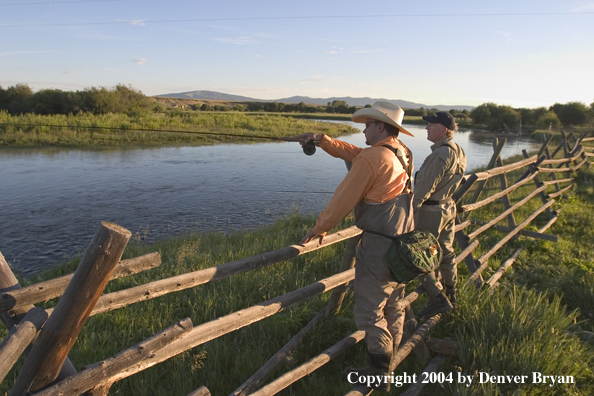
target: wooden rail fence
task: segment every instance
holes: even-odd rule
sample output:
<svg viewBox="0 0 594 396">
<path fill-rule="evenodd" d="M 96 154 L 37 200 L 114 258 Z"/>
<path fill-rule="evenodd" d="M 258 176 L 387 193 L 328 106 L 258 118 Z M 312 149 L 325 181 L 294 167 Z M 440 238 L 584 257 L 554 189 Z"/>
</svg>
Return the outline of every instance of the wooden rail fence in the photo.
<svg viewBox="0 0 594 396">
<path fill-rule="evenodd" d="M 122 253 L 130 237 L 129 231 L 115 224 L 102 223 L 75 273 L 22 288 L 0 253 L 0 316 L 9 333 L 0 346 L 0 382 L 22 354 L 28 355 L 9 396 L 36 395 L 106 395 L 114 383 L 199 345 L 263 319 L 332 289 L 328 305 L 322 310 L 274 356 L 233 392 L 232 396 L 255 395 L 273 395 L 316 370 L 364 338 L 364 332 L 357 331 L 303 364 L 264 385 L 274 367 L 288 358 L 290 353 L 324 317 L 338 313 L 354 276 L 355 252 L 362 231 L 354 226 L 327 236 L 322 247 L 315 240 L 305 245 L 293 245 L 259 255 L 105 294 L 104 289 L 108 281 L 159 266 L 161 261 L 158 252 L 120 261 Z M 453 197 L 458 206 L 455 231 L 460 252 L 455 259 L 456 264 L 464 261 L 470 274 L 465 281 L 492 288 L 516 260 L 522 249 L 516 250 L 486 282 L 482 276 L 492 256 L 509 240 L 520 235 L 556 242 L 558 237 L 544 233 L 557 219 L 560 212 L 551 210 L 555 199 L 573 187 L 571 174 L 589 162 L 594 153 L 585 143 L 594 141 L 586 132 L 580 138 L 564 133 L 561 144 L 553 150 L 548 150 L 553 137 L 543 138 L 543 144 L 537 155 L 530 156 L 524 151 L 524 159 L 505 166 L 499 156 L 507 140 L 493 139 L 494 153 L 485 171 L 466 175 L 462 184 Z M 337 274 L 294 291 L 196 326 L 187 318 L 112 357 L 86 367 L 78 374 L 67 356 L 86 319 L 91 316 L 263 267 L 320 249 L 343 240 L 347 243 L 340 269 Z M 436 371 L 444 355 L 457 353 L 455 341 L 433 339 L 425 342 L 424 337 L 442 318 L 438 314 L 419 325 L 410 306 L 424 291 L 421 285 L 405 297 L 400 306 L 406 315 L 403 341 L 395 350 L 391 367 L 392 371 L 414 350 L 418 358 L 429 363 L 425 369 L 428 373 Z M 505 236 L 476 259 L 473 254 L 479 243 L 478 237 L 490 228 L 504 232 Z M 502 202 L 505 210 L 488 221 L 469 218 L 473 211 L 498 201 Z M 518 224 L 515 211 L 537 196 L 543 204 Z M 534 189 L 512 205 L 510 194 L 521 187 L 525 188 L 533 183 Z M 543 211 L 549 220 L 536 231 L 524 230 Z M 33 305 L 60 297 L 56 308 L 44 310 Z M 496 188 L 487 188 L 489 180 L 497 177 L 499 181 L 498 191 L 480 200 L 480 196 Z M 347 395 L 367 395 L 373 391 L 363 386 L 355 386 Z M 420 394 L 423 384 L 410 385 L 404 394 L 410 396 Z M 525 168 L 524 173 L 510 185 L 508 179 L 510 172 Z M 205 386 L 193 391 L 189 396 L 211 395 Z M 555 192 L 545 193 L 549 187 L 554 187 Z M 462 200 L 472 190 L 471 199 Z M 437 354 L 430 361 L 430 351 Z M 507 226 L 497 224 L 505 219 Z"/>
</svg>

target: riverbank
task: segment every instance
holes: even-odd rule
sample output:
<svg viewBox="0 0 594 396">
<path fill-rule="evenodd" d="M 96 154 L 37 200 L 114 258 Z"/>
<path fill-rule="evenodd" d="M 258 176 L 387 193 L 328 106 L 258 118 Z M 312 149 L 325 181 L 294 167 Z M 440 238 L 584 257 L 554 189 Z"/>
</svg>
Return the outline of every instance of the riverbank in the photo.
<svg viewBox="0 0 594 396">
<path fill-rule="evenodd" d="M 179 112 L 147 114 L 139 116 L 130 116 L 123 114 L 93 115 L 88 113 L 73 115 L 50 115 L 46 116 L 30 114 L 12 116 L 5 112 L 0 112 L 0 147 L 38 148 L 45 147 L 98 148 L 119 147 L 123 148 L 165 146 L 203 146 L 221 144 L 262 142 L 267 140 L 250 137 L 248 135 L 272 138 L 295 135 L 308 132 L 323 133 L 333 137 L 358 133 L 357 129 L 340 123 L 314 122 L 304 119 L 277 115 L 215 112 L 210 113 L 196 112 Z"/>
<path fill-rule="evenodd" d="M 560 241 L 556 243 L 522 237 L 517 241 L 511 241 L 490 260 L 490 268 L 495 268 L 520 246 L 525 250 L 494 292 L 478 290 L 462 282 L 467 275 L 464 264 L 460 266 L 461 285 L 458 312 L 447 314 L 431 333 L 432 337 L 456 339 L 460 344 L 458 357 L 447 357 L 439 372 L 460 372 L 464 375 L 485 372 L 495 375 L 529 375 L 533 372 L 556 376 L 573 376 L 576 383 L 572 385 L 475 383 L 469 387 L 464 384 L 429 385 L 425 394 L 464 395 L 486 394 L 515 395 L 594 395 L 594 376 L 591 368 L 594 361 L 594 317 L 594 254 L 591 249 L 594 242 L 594 170 L 583 168 L 576 174 L 577 187 L 558 199 L 555 208 L 561 208 L 559 219 L 546 233 L 560 236 Z M 338 244 L 264 269 L 236 276 L 93 317 L 87 323 L 69 356 L 78 368 L 111 356 L 185 317 L 191 317 L 195 324 L 206 322 L 299 288 L 333 274 L 340 265 L 344 244 Z M 249 377 L 327 303 L 327 294 L 267 319 L 219 338 L 115 384 L 111 391 L 126 394 L 166 394 L 185 395 L 204 384 L 214 394 L 228 394 Z M 158 250 L 163 258 L 161 268 L 109 283 L 107 291 L 114 291 L 258 254 L 296 243 L 315 223 L 315 218 L 292 215 L 268 227 L 243 232 L 194 234 L 162 241 L 149 246 L 131 243 L 126 249 L 125 258 L 136 256 Z M 352 299 L 349 295 L 339 315 L 322 321 L 277 373 L 296 367 L 356 329 L 352 315 Z M 364 365 L 364 345 L 358 345 L 286 391 L 289 395 L 317 394 L 322 395 L 345 394 L 350 388 L 340 375 L 344 367 Z M 419 372 L 423 367 L 412 355 L 399 367 L 398 372 Z M 73 271 L 77 262 L 72 262 L 41 276 L 49 279 Z M 477 256 L 486 251 L 500 235 L 494 231 L 477 248 Z M 500 207 L 487 206 L 473 213 L 487 217 L 500 212 Z M 518 218 L 531 213 L 538 204 L 536 199 L 520 208 Z M 13 370 L 0 388 L 1 393 L 9 390 L 15 375 Z M 416 312 L 427 303 L 423 297 L 412 306 Z M 513 203 L 526 193 L 520 188 L 512 197 Z M 534 230 L 548 220 L 536 219 Z M 338 227 L 350 226 L 349 219 Z"/>
</svg>

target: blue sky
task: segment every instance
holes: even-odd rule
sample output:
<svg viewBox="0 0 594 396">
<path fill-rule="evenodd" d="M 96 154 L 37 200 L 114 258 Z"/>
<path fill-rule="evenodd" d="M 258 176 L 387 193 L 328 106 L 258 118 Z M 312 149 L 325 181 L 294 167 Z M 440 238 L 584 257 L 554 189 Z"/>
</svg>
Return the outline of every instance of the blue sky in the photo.
<svg viewBox="0 0 594 396">
<path fill-rule="evenodd" d="M 488 101 L 520 107 L 549 106 L 557 102 L 581 101 L 589 105 L 594 99 L 594 0 L 542 1 L 402 1 L 398 0 L 336 1 L 270 1 L 266 0 L 234 1 L 225 0 L 209 1 L 170 0 L 165 1 L 87 0 L 0 0 L 0 84 L 3 88 L 25 82 L 35 90 L 50 88 L 77 90 L 93 86 L 111 87 L 119 83 L 129 84 L 148 95 L 197 90 L 210 90 L 262 99 L 275 99 L 296 95 L 315 97 L 343 96 L 400 99 L 432 105 L 478 105 Z"/>
</svg>

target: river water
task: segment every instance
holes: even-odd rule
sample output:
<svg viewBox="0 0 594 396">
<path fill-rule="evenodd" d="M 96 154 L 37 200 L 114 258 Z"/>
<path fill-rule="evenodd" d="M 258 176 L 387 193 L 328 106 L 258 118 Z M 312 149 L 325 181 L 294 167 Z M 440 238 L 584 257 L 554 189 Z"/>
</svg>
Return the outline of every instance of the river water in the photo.
<svg viewBox="0 0 594 396">
<path fill-rule="evenodd" d="M 66 149 L 0 149 L 0 214 L 2 221 L 0 232 L 0 250 L 15 272 L 25 277 L 81 254 L 90 242 L 101 221 L 114 222 L 129 229 L 136 237 L 148 242 L 193 231 L 226 231 L 251 228 L 272 223 L 281 217 L 296 211 L 303 214 L 318 213 L 325 207 L 333 192 L 346 173 L 344 162 L 331 157 L 319 149 L 314 156 L 305 156 L 297 143 L 266 143 L 261 144 L 98 151 Z M 455 139 L 466 151 L 470 169 L 486 164 L 492 153 L 492 136 L 468 131 L 457 132 Z M 401 136 L 414 153 L 416 170 L 430 151 L 424 127 L 407 125 L 416 137 Z M 528 137 L 516 137 L 508 140 L 502 157 L 520 153 L 522 149 L 534 150 L 538 145 Z M 363 134 L 355 134 L 342 139 L 365 148 Z"/>
</svg>

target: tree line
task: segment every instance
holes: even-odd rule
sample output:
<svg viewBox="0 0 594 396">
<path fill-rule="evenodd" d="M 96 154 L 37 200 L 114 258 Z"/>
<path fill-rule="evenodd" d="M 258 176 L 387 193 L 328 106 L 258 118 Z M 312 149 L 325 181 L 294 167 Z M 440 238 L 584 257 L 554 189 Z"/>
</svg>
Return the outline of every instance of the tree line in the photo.
<svg viewBox="0 0 594 396">
<path fill-rule="evenodd" d="M 235 104 L 230 108 L 220 105 L 213 106 L 206 103 L 192 107 L 196 110 L 209 111 L 220 111 L 229 110 L 255 112 L 304 113 L 319 113 L 342 114 L 352 114 L 361 107 L 350 106 L 344 101 L 335 100 L 331 102 L 328 102 L 326 106 L 320 105 L 308 105 L 303 102 L 298 103 L 266 102 L 248 102 L 244 104 Z M 370 104 L 365 107 L 371 107 Z"/>
<path fill-rule="evenodd" d="M 561 126 L 581 126 L 591 124 L 594 119 L 594 102 L 588 106 L 582 102 L 575 101 L 562 104 L 556 103 L 548 108 L 544 107 L 540 107 L 532 109 L 526 108 L 513 108 L 509 106 L 499 105 L 492 103 L 484 103 L 474 109 L 470 112 L 470 117 L 475 124 L 481 124 L 493 131 L 511 130 L 518 129 L 520 126 L 544 129 L 553 128 L 557 128 Z"/>
<path fill-rule="evenodd" d="M 149 112 L 164 112 L 168 109 L 163 105 L 155 102 L 141 92 L 129 86 L 118 84 L 114 88 L 96 87 L 87 88 L 81 91 L 64 91 L 57 89 L 43 89 L 35 92 L 26 84 L 18 84 L 5 89 L 0 86 L 0 111 L 4 110 L 13 115 L 31 113 L 44 115 L 53 114 L 70 114 L 82 112 L 96 114 L 121 113 L 132 115 L 139 115 Z M 451 108 L 450 113 L 463 122 L 470 118 L 474 124 L 484 125 L 491 131 L 517 130 L 520 126 L 545 129 L 565 126 L 590 125 L 594 120 L 594 102 L 588 106 L 581 102 L 570 102 L 564 104 L 556 103 L 548 108 L 542 107 L 532 109 L 526 108 L 514 108 L 493 103 L 484 103 L 470 111 L 466 110 L 460 111 Z M 296 104 L 273 102 L 250 102 L 238 103 L 228 106 L 220 104 L 212 105 L 208 103 L 191 105 L 192 109 L 198 111 L 229 111 L 268 112 L 352 114 L 361 107 L 349 106 L 346 101 L 335 100 L 325 105 L 308 105 L 302 102 Z M 439 111 L 435 108 L 406 109 L 407 116 L 424 116 Z M 370 103 L 364 107 L 371 107 Z"/>
<path fill-rule="evenodd" d="M 19 84 L 3 89 L 0 85 L 0 111 L 5 110 L 12 115 L 28 113 L 33 113 L 42 115 L 57 114 L 68 114 L 82 112 L 95 114 L 124 113 L 130 114 L 152 110 L 154 103 L 145 95 L 130 86 L 119 84 L 112 89 L 102 87 L 98 88 L 94 87 L 74 92 L 55 89 L 43 89 L 35 92 L 26 84 Z"/>
</svg>

